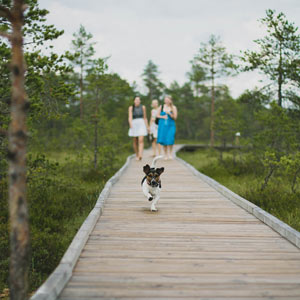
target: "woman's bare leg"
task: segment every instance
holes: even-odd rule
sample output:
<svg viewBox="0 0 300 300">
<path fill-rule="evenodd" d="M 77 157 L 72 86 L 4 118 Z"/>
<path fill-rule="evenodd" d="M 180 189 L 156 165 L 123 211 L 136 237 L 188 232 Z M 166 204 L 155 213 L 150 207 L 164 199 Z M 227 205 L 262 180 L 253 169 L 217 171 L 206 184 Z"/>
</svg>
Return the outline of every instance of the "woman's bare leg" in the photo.
<svg viewBox="0 0 300 300">
<path fill-rule="evenodd" d="M 142 159 L 144 147 L 144 136 L 139 136 L 138 139 L 138 156 L 140 160 Z"/>
<path fill-rule="evenodd" d="M 133 137 L 133 148 L 136 155 L 136 158 L 138 158 L 138 138 L 137 137 Z"/>
<path fill-rule="evenodd" d="M 167 146 L 163 146 L 164 150 L 165 157 L 164 158 L 166 161 L 168 158 L 168 147 Z"/>
<path fill-rule="evenodd" d="M 172 155 L 173 145 L 170 145 L 168 146 L 169 150 L 169 159 L 173 159 Z"/>
<path fill-rule="evenodd" d="M 161 145 L 157 143 L 158 155 L 161 155 L 161 151 L 162 153 L 161 149 Z"/>
</svg>

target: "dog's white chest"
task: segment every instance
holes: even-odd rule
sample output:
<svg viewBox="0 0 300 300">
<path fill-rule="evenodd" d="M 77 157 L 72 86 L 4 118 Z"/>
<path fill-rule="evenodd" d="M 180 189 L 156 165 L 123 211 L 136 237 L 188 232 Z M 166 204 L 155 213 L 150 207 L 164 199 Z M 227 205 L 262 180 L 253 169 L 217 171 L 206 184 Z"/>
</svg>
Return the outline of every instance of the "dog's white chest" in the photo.
<svg viewBox="0 0 300 300">
<path fill-rule="evenodd" d="M 155 187 L 153 187 L 147 184 L 146 179 L 143 183 L 143 191 L 149 193 L 154 196 L 160 193 L 160 189 L 161 189 L 159 186 Z"/>
</svg>

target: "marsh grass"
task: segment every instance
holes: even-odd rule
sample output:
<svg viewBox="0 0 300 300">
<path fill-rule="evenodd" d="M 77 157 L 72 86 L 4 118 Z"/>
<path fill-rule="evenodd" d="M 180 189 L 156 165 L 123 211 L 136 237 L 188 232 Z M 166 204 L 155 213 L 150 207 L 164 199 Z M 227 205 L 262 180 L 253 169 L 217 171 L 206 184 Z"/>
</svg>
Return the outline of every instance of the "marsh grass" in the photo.
<svg viewBox="0 0 300 300">
<path fill-rule="evenodd" d="M 31 260 L 29 278 L 30 292 L 35 291 L 56 267 L 72 240 L 74 236 L 89 213 L 94 206 L 97 199 L 106 182 L 125 162 L 127 157 L 130 153 L 125 151 L 117 155 L 109 163 L 100 157 L 98 166 L 95 170 L 93 163 L 93 154 L 87 151 L 81 152 L 72 151 L 66 152 L 52 152 L 41 154 L 33 152 L 28 154 L 28 184 L 27 195 L 29 208 L 31 239 Z M 7 291 L 8 283 L 9 249 L 8 226 L 7 182 L 5 177 L 0 182 L 0 203 L 1 207 L 0 216 L 0 292 Z"/>
</svg>

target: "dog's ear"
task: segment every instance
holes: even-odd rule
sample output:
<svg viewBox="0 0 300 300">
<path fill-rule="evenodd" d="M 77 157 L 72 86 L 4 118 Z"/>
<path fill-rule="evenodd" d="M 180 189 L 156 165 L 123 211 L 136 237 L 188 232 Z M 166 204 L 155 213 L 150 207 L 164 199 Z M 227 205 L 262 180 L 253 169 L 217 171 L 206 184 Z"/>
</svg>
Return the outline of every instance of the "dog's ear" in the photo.
<svg viewBox="0 0 300 300">
<path fill-rule="evenodd" d="M 156 171 L 160 176 L 164 171 L 164 167 L 160 168 L 157 168 Z"/>
<path fill-rule="evenodd" d="M 148 174 L 150 170 L 150 166 L 148 164 L 144 166 L 143 169 L 144 173 L 147 174 Z"/>
</svg>

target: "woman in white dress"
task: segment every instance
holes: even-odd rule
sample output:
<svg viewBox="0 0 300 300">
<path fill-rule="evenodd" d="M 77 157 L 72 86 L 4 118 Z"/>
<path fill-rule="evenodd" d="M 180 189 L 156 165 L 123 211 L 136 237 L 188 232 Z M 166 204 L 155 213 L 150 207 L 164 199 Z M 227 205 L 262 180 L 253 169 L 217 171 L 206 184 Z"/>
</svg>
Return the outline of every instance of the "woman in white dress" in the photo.
<svg viewBox="0 0 300 300">
<path fill-rule="evenodd" d="M 159 104 L 157 99 L 153 100 L 151 105 L 152 109 L 151 111 L 150 128 L 150 134 L 154 135 L 153 136 L 152 147 L 153 152 L 153 156 L 156 156 L 156 152 L 158 151 L 158 155 L 160 155 L 160 146 L 161 145 L 157 144 L 157 140 L 158 126 L 155 122 L 155 121 L 158 111 Z"/>
<path fill-rule="evenodd" d="M 144 105 L 141 105 L 141 102 L 140 97 L 135 97 L 133 105 L 129 107 L 128 112 L 129 131 L 128 134 L 131 137 L 133 137 L 133 146 L 136 156 L 136 160 L 142 160 L 143 151 L 144 147 L 144 136 L 147 136 L 149 129 L 146 113 L 146 109 Z"/>
</svg>

